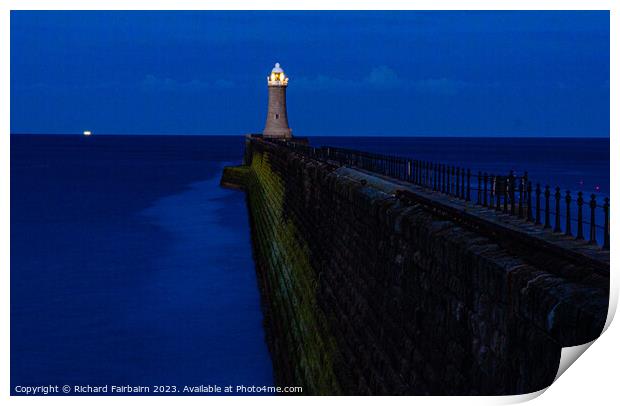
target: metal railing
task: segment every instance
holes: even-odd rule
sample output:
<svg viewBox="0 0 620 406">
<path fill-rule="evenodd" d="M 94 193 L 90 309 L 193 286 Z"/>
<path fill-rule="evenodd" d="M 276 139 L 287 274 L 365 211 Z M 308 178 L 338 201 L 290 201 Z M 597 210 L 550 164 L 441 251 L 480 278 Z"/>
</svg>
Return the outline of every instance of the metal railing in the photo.
<svg viewBox="0 0 620 406">
<path fill-rule="evenodd" d="M 593 245 L 600 245 L 603 250 L 610 250 L 610 206 L 609 197 L 604 197 L 602 206 L 594 193 L 588 198 L 579 190 L 576 200 L 568 189 L 563 194 L 560 187 L 552 187 L 531 181 L 526 171 L 519 177 L 512 170 L 506 176 L 479 171 L 475 174 L 470 169 L 436 162 L 366 152 L 328 146 L 314 147 L 308 145 L 284 140 L 270 139 L 269 142 L 286 147 L 296 152 L 315 159 L 359 168 L 420 186 L 433 191 L 521 219 L 534 225 L 573 237 L 577 240 L 586 240 Z"/>
</svg>

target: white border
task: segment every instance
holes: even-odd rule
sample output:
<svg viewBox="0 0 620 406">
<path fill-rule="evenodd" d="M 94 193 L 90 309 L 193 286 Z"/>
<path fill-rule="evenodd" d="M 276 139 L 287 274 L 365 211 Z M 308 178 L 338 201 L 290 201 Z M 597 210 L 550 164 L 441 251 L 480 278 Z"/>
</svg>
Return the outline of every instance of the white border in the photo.
<svg viewBox="0 0 620 406">
<path fill-rule="evenodd" d="M 64 0 L 9 0 L 0 3 L 0 89 L 2 89 L 0 105 L 0 126 L 2 133 L 0 140 L 0 267 L 3 279 L 0 285 L 1 313 L 0 339 L 2 346 L 0 357 L 0 397 L 9 399 L 9 288 L 10 218 L 9 214 L 10 194 L 9 138 L 10 126 L 10 10 L 124 10 L 147 9 L 182 10 L 206 9 L 221 10 L 243 9 L 250 10 L 262 9 L 321 10 L 352 9 L 373 10 L 377 9 L 458 10 L 572 10 L 611 10 L 611 76 L 610 81 L 611 99 L 610 112 L 619 111 L 617 73 L 620 68 L 618 63 L 619 9 L 615 1 L 601 1 L 505 0 L 499 1 L 477 0 L 424 0 L 409 4 L 393 0 L 348 2 L 341 0 L 328 0 L 273 2 L 250 0 L 228 0 L 224 2 L 204 2 L 188 0 L 167 1 L 161 0 L 90 0 L 86 1 Z M 534 401 L 549 404 L 597 403 L 608 404 L 618 399 L 615 378 L 618 374 L 620 335 L 618 326 L 613 325 L 579 360 L 576 367 L 571 368 L 548 390 L 535 394 L 512 397 L 477 397 L 391 398 L 390 401 L 409 405 L 413 402 L 423 404 L 497 404 L 521 402 L 545 393 Z M 82 404 L 86 402 L 94 404 L 123 403 L 149 401 L 155 404 L 169 404 L 173 399 L 164 398 L 100 397 L 10 397 L 11 402 L 28 404 L 39 401 L 51 404 Z M 182 402 L 202 405 L 206 402 L 218 404 L 251 401 L 259 405 L 288 402 L 292 399 L 283 397 L 236 397 L 232 398 L 220 397 L 185 397 Z M 616 253 L 612 257 L 610 310 L 608 325 L 614 315 L 618 299 L 618 279 L 613 266 L 616 262 Z M 618 183 L 611 182 L 612 213 L 617 211 Z M 618 134 L 617 115 L 611 114 L 610 134 Z M 377 401 L 371 398 L 350 397 L 343 401 L 368 403 Z M 610 138 L 611 151 L 620 151 L 618 136 Z M 611 159 L 611 171 L 614 179 L 620 169 L 616 160 Z M 307 404 L 318 401 L 306 396 L 293 401 Z M 616 218 L 611 217 L 611 228 L 616 231 L 620 225 Z M 616 239 L 612 239 L 612 253 L 618 252 Z M 331 402 L 339 399 L 331 397 L 320 400 Z"/>
</svg>

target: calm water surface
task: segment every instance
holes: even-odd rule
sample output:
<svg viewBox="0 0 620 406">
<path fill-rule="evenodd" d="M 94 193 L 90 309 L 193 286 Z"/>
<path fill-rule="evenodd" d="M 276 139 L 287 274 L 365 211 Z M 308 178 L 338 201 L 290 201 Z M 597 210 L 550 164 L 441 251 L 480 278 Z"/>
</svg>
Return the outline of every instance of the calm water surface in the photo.
<svg viewBox="0 0 620 406">
<path fill-rule="evenodd" d="M 26 136 L 11 136 L 11 386 L 20 385 L 209 385 L 273 385 L 271 361 L 264 341 L 258 289 L 252 261 L 248 221 L 243 194 L 218 188 L 219 175 L 223 164 L 240 162 L 243 150 L 243 137 Z M 582 139 L 368 138 L 323 137 L 310 140 L 315 145 L 331 145 L 445 162 L 499 173 L 528 170 L 531 178 L 573 190 L 598 191 L 603 195 L 609 192 L 609 140 Z"/>
<path fill-rule="evenodd" d="M 271 362 L 264 339 L 258 289 L 253 265 L 244 194 L 218 187 L 222 164 L 239 161 L 244 147 L 242 138 L 46 137 L 12 136 L 11 145 L 11 385 L 128 385 L 273 385 Z"/>
</svg>

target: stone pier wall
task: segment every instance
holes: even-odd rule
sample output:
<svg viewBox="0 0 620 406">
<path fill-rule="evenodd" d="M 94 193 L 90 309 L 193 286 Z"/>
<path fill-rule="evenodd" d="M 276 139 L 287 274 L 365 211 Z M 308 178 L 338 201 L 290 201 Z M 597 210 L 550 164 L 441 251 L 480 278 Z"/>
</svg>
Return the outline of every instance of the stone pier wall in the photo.
<svg viewBox="0 0 620 406">
<path fill-rule="evenodd" d="M 267 337 L 279 385 L 304 386 L 304 394 L 432 394 L 436 395 L 513 394 L 532 392 L 548 386 L 556 375 L 562 346 L 581 344 L 599 336 L 606 316 L 609 282 L 606 275 L 578 273 L 570 263 L 549 260 L 543 268 L 505 246 L 436 213 L 424 205 L 402 201 L 375 184 L 381 182 L 370 175 L 363 181 L 350 176 L 351 170 L 301 157 L 280 146 L 248 137 L 244 166 L 226 172 L 222 182 L 240 184 L 246 190 L 256 266 L 263 300 Z"/>
</svg>

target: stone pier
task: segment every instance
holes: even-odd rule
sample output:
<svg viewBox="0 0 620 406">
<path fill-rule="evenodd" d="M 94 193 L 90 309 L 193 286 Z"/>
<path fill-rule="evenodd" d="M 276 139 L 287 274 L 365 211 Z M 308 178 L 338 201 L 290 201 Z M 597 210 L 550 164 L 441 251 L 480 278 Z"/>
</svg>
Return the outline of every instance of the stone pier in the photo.
<svg viewBox="0 0 620 406">
<path fill-rule="evenodd" d="M 397 395 L 500 395 L 528 393 L 549 386 L 556 375 L 562 347 L 583 344 L 600 336 L 607 314 L 609 291 L 609 253 L 582 243 L 575 243 L 484 208 L 403 182 L 340 164 L 312 159 L 280 144 L 258 137 L 247 137 L 244 165 L 224 170 L 222 185 L 241 188 L 246 192 L 256 266 L 262 297 L 266 330 L 278 386 L 304 386 L 304 394 Z"/>
</svg>

